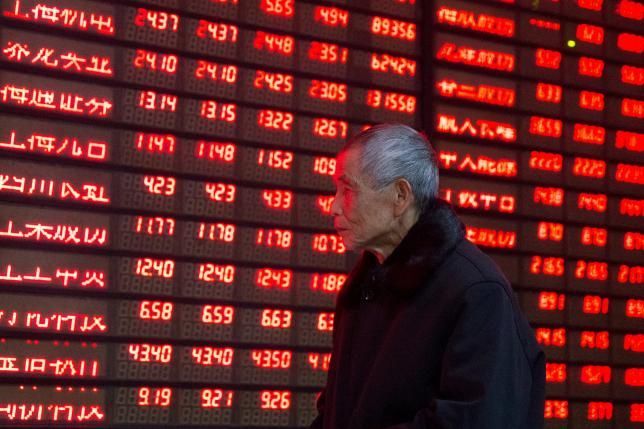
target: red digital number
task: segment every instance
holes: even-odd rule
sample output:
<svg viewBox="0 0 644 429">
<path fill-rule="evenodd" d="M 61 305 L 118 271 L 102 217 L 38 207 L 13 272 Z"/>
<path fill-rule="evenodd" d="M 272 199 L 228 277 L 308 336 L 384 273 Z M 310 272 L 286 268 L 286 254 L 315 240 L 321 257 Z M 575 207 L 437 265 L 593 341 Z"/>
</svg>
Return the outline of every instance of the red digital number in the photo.
<svg viewBox="0 0 644 429">
<path fill-rule="evenodd" d="M 538 82 L 536 89 L 536 99 L 539 101 L 553 103 L 557 104 L 561 103 L 562 97 L 562 86 L 558 85 L 544 83 Z"/>
<path fill-rule="evenodd" d="M 201 102 L 200 112 L 200 116 L 206 119 L 213 120 L 221 120 L 227 122 L 235 122 L 237 118 L 237 105 L 230 103 L 222 103 L 211 100 L 206 100 Z"/>
<path fill-rule="evenodd" d="M 222 81 L 231 84 L 236 83 L 238 74 L 238 70 L 237 66 L 231 65 L 224 65 L 203 60 L 197 60 L 197 67 L 195 70 L 195 77 L 199 79 L 208 79 L 214 81 Z"/>
<path fill-rule="evenodd" d="M 202 222 L 199 227 L 198 238 L 213 241 L 222 241 L 228 243 L 234 242 L 235 237 L 236 227 L 234 224 L 215 223 L 206 223 Z"/>
<path fill-rule="evenodd" d="M 619 182 L 631 183 L 639 185 L 644 185 L 644 167 L 638 165 L 634 165 L 618 163 L 615 172 L 615 180 Z"/>
<path fill-rule="evenodd" d="M 346 252 L 346 248 L 340 236 L 333 234 L 316 234 L 313 236 L 312 249 L 315 251 L 322 253 L 330 253 L 343 254 Z"/>
<path fill-rule="evenodd" d="M 164 195 L 169 196 L 174 195 L 176 189 L 177 181 L 174 177 L 158 176 L 143 176 L 143 183 L 149 193 L 157 195 Z"/>
<path fill-rule="evenodd" d="M 235 279 L 235 266 L 231 265 L 223 265 L 211 263 L 200 263 L 197 279 L 206 282 L 216 282 L 228 284 L 232 284 Z"/>
<path fill-rule="evenodd" d="M 292 325 L 293 313 L 289 310 L 270 309 L 266 309 L 262 311 L 261 320 L 261 326 L 267 328 L 289 329 Z"/>
<path fill-rule="evenodd" d="M 635 250 L 639 251 L 644 249 L 644 234 L 637 232 L 633 232 L 629 231 L 629 232 L 624 233 L 623 240 L 623 248 L 626 250 L 631 250 L 631 251 Z"/>
<path fill-rule="evenodd" d="M 260 395 L 261 401 L 261 409 L 272 410 L 286 410 L 290 408 L 291 402 L 291 391 L 261 391 Z"/>
<path fill-rule="evenodd" d="M 625 315 L 630 318 L 644 318 L 644 300 L 638 299 L 630 299 L 626 301 Z"/>
<path fill-rule="evenodd" d="M 558 363 L 546 362 L 546 383 L 562 383 L 566 381 L 567 375 L 567 367 L 565 363 Z"/>
<path fill-rule="evenodd" d="M 173 346 L 169 345 L 161 345 L 144 343 L 142 344 L 128 344 L 128 354 L 132 360 L 140 362 L 148 362 L 169 363 L 172 359 Z"/>
<path fill-rule="evenodd" d="M 287 210 L 292 208 L 293 202 L 293 194 L 291 191 L 281 190 L 262 190 L 262 199 L 265 205 L 271 208 L 281 210 Z"/>
<path fill-rule="evenodd" d="M 623 350 L 641 353 L 639 352 L 644 352 L 644 334 L 625 334 L 623 342 Z"/>
<path fill-rule="evenodd" d="M 291 367 L 292 357 L 292 351 L 272 350 L 263 349 L 265 350 L 251 350 L 251 357 L 254 363 L 257 367 L 269 369 L 287 369 Z"/>
<path fill-rule="evenodd" d="M 322 214 L 329 215 L 331 212 L 331 208 L 335 198 L 334 196 L 318 196 L 316 199 L 316 205 L 320 210 Z"/>
<path fill-rule="evenodd" d="M 332 27 L 342 27 L 346 28 L 348 26 L 349 16 L 349 11 L 335 7 L 323 6 L 316 6 L 314 10 L 314 21 L 322 23 L 324 25 Z"/>
<path fill-rule="evenodd" d="M 563 240 L 564 232 L 564 225 L 560 223 L 548 222 L 539 222 L 537 229 L 537 237 L 541 240 L 547 240 L 552 241 L 559 242 Z"/>
<path fill-rule="evenodd" d="M 315 118 L 313 124 L 313 135 L 324 138 L 341 139 L 346 139 L 348 131 L 348 124 L 346 121 L 323 118 Z"/>
<path fill-rule="evenodd" d="M 260 149 L 258 152 L 258 159 L 257 161 L 258 165 L 266 165 L 272 168 L 286 170 L 291 170 L 292 164 L 294 157 L 293 153 L 289 151 L 277 150 L 270 150 Z"/>
<path fill-rule="evenodd" d="M 610 383 L 611 377 L 611 369 L 609 366 L 591 365 L 586 365 L 581 368 L 580 380 L 582 383 L 595 385 L 598 384 L 606 384 Z"/>
<path fill-rule="evenodd" d="M 231 203 L 235 201 L 236 191 L 236 186 L 232 184 L 218 183 L 205 183 L 205 191 L 208 195 L 211 200 L 221 202 Z"/>
<path fill-rule="evenodd" d="M 616 148 L 636 152 L 644 152 L 644 134 L 619 130 L 616 133 L 615 146 Z"/>
<path fill-rule="evenodd" d="M 573 170 L 573 175 L 580 176 L 598 179 L 605 177 L 606 169 L 606 162 L 602 160 L 593 159 L 577 157 L 574 159 Z"/>
<path fill-rule="evenodd" d="M 605 105 L 604 98 L 604 94 L 591 91 L 580 91 L 579 96 L 579 102 L 578 100 L 579 107 L 590 110 L 601 111 L 604 109 Z"/>
<path fill-rule="evenodd" d="M 345 64 L 347 63 L 348 53 L 348 48 L 343 48 L 336 44 L 314 41 L 310 43 L 308 54 L 309 59 L 326 63 L 330 63 L 337 64 L 335 63 Z"/>
<path fill-rule="evenodd" d="M 167 30 L 174 32 L 178 32 L 179 19 L 179 15 L 160 11 L 149 10 L 142 8 L 138 8 L 134 21 L 135 25 L 143 27 L 148 26 L 154 29 L 162 31 Z"/>
<path fill-rule="evenodd" d="M 292 270 L 285 269 L 264 268 L 256 270 L 255 282 L 258 287 L 269 288 L 290 289 L 292 284 L 293 274 Z"/>
<path fill-rule="evenodd" d="M 268 14 L 286 18 L 291 18 L 294 16 L 295 8 L 295 0 L 261 0 L 260 7 L 261 10 Z"/>
<path fill-rule="evenodd" d="M 215 389 L 202 389 L 201 392 L 201 404 L 200 404 L 202 408 L 232 408 L 234 392 L 229 390 Z"/>
<path fill-rule="evenodd" d="M 319 370 L 328 371 L 329 369 L 331 358 L 331 353 L 308 353 L 308 362 L 311 367 L 315 370 Z"/>
<path fill-rule="evenodd" d="M 333 331 L 334 323 L 334 313 L 323 312 L 318 315 L 317 330 L 329 332 Z"/>
<path fill-rule="evenodd" d="M 416 74 L 417 62 L 407 58 L 394 56 L 387 54 L 372 53 L 370 66 L 372 70 L 386 73 L 391 72 L 398 75 L 414 77 Z"/>
<path fill-rule="evenodd" d="M 374 34 L 410 41 L 414 41 L 416 38 L 416 24 L 383 17 L 377 16 L 373 16 L 371 23 L 371 32 Z"/>
<path fill-rule="evenodd" d="M 632 117 L 637 118 L 644 118 L 644 101 L 634 99 L 624 98 L 623 97 L 621 105 L 621 112 L 622 116 Z"/>
<path fill-rule="evenodd" d="M 564 347 L 566 344 L 566 328 L 537 328 L 535 331 L 535 335 L 538 343 L 546 346 L 557 347 Z"/>
<path fill-rule="evenodd" d="M 319 156 L 321 157 L 315 157 L 314 162 L 313 171 L 316 173 L 321 175 L 332 176 L 336 173 L 337 163 L 336 159 L 334 158 Z"/>
<path fill-rule="evenodd" d="M 173 154 L 175 151 L 177 141 L 175 136 L 168 134 L 137 133 L 135 136 L 135 148 L 140 151 L 144 150 L 153 153 L 157 153 L 164 154 L 162 153 Z"/>
<path fill-rule="evenodd" d="M 593 77 L 598 78 L 603 75 L 604 65 L 605 65 L 604 61 L 599 59 L 586 57 L 581 57 L 578 62 L 578 73 L 581 75 Z"/>
<path fill-rule="evenodd" d="M 200 139 L 195 147 L 195 157 L 199 159 L 203 159 L 215 161 L 222 161 L 228 163 L 232 163 L 235 161 L 236 147 L 233 143 L 226 143 L 202 141 Z"/>
<path fill-rule="evenodd" d="M 613 420 L 613 404 L 609 402 L 596 402 L 592 401 L 588 403 L 586 419 L 590 421 Z"/>
<path fill-rule="evenodd" d="M 595 295 L 585 295 L 583 299 L 582 309 L 583 313 L 588 314 L 607 314 L 609 310 L 609 306 L 610 302 L 609 298 L 603 298 L 599 296 Z"/>
<path fill-rule="evenodd" d="M 281 131 L 291 132 L 294 119 L 294 115 L 288 112 L 265 109 L 259 111 L 257 123 L 264 128 Z"/>
<path fill-rule="evenodd" d="M 232 306 L 214 305 L 204 305 L 202 309 L 201 321 L 208 324 L 225 325 L 229 325 L 233 323 L 234 315 L 234 309 Z"/>
<path fill-rule="evenodd" d="M 621 82 L 638 86 L 644 85 L 644 68 L 633 66 L 627 65 L 623 65 L 620 70 Z"/>
<path fill-rule="evenodd" d="M 544 415 L 545 419 L 558 419 L 563 420 L 568 419 L 569 411 L 568 405 L 569 407 L 568 401 L 564 400 L 546 400 L 545 402 Z"/>
<path fill-rule="evenodd" d="M 287 93 L 293 93 L 294 79 L 292 75 L 283 73 L 272 72 L 268 72 L 260 70 L 257 70 L 255 74 L 254 87 L 260 89 L 266 88 L 274 92 Z"/>
<path fill-rule="evenodd" d="M 151 217 L 137 216 L 136 219 L 135 232 L 140 234 L 153 235 L 162 235 L 173 236 L 175 228 L 175 221 L 173 218 Z"/>
<path fill-rule="evenodd" d="M 172 393 L 172 389 L 167 388 L 140 387 L 138 390 L 138 398 L 137 405 L 142 406 L 148 406 L 169 407 L 171 403 Z"/>
<path fill-rule="evenodd" d="M 176 74 L 178 63 L 178 57 L 175 55 L 158 53 L 141 49 L 137 49 L 135 53 L 134 64 L 136 68 L 148 69 L 154 71 L 158 70 L 170 74 Z"/>
<path fill-rule="evenodd" d="M 531 116 L 530 121 L 529 132 L 534 135 L 540 135 L 548 137 L 559 138 L 562 134 L 563 124 L 561 120 L 557 119 L 534 116 Z"/>
<path fill-rule="evenodd" d="M 535 61 L 536 65 L 543 68 L 554 69 L 560 69 L 562 56 L 560 52 L 540 48 L 536 50 L 535 57 Z"/>
<path fill-rule="evenodd" d="M 622 264 L 619 267 L 617 275 L 617 280 L 619 283 L 640 284 L 644 282 L 644 266 L 630 266 Z"/>
<path fill-rule="evenodd" d="M 607 280 L 608 276 L 608 263 L 594 261 L 586 262 L 588 261 L 578 260 L 575 270 L 575 278 L 582 279 L 586 279 L 596 281 L 603 281 Z"/>
<path fill-rule="evenodd" d="M 257 31 L 254 41 L 254 47 L 259 50 L 265 50 L 287 56 L 292 56 L 295 48 L 295 41 L 293 37 L 284 35 L 279 35 L 262 31 Z"/>
<path fill-rule="evenodd" d="M 311 282 L 310 286 L 312 290 L 318 290 L 322 291 L 326 293 L 330 293 L 334 294 L 339 292 L 344 284 L 347 278 L 347 274 L 325 273 L 327 274 L 314 273 L 311 278 Z"/>
<path fill-rule="evenodd" d="M 563 311 L 565 308 L 565 294 L 554 292 L 540 292 L 538 298 L 538 307 L 540 310 L 551 311 Z"/>
<path fill-rule="evenodd" d="M 581 236 L 580 240 L 582 244 L 588 246 L 605 247 L 607 244 L 608 235 L 608 231 L 604 228 L 584 227 L 581 232 Z"/>
<path fill-rule="evenodd" d="M 606 131 L 604 127 L 598 126 L 591 126 L 591 125 L 575 123 L 574 126 L 573 140 L 577 142 L 589 144 L 599 145 L 603 145 L 605 141 Z"/>
<path fill-rule="evenodd" d="M 150 258 L 138 258 L 136 263 L 135 274 L 145 277 L 155 277 L 172 278 L 174 273 L 174 260 L 165 260 Z"/>
<path fill-rule="evenodd" d="M 580 335 L 580 347 L 585 348 L 605 350 L 609 349 L 610 343 L 610 335 L 608 331 L 582 331 Z"/>
<path fill-rule="evenodd" d="M 559 276 L 559 277 L 563 276 L 564 272 L 564 258 L 552 257 L 533 256 L 531 260 L 530 269 L 530 273 L 537 275 Z"/>
<path fill-rule="evenodd" d="M 617 39 L 617 46 L 621 51 L 629 52 L 641 55 L 644 50 L 644 37 L 637 34 L 625 33 L 619 33 Z"/>
<path fill-rule="evenodd" d="M 535 151 L 530 152 L 529 166 L 530 168 L 540 170 L 555 172 L 560 172 L 563 168 L 563 157 L 561 154 L 545 152 Z"/>
<path fill-rule="evenodd" d="M 206 346 L 202 347 L 193 347 L 191 355 L 194 361 L 195 362 L 201 365 L 208 366 L 221 366 L 228 367 L 232 366 L 234 354 L 234 348 L 221 348 Z"/>
<path fill-rule="evenodd" d="M 535 187 L 533 193 L 533 199 L 534 203 L 558 207 L 563 205 L 565 193 L 563 189 L 558 188 Z"/>
<path fill-rule="evenodd" d="M 173 303 L 169 302 L 155 301 L 143 300 L 145 301 L 141 301 L 139 308 L 139 318 L 146 320 L 161 320 L 168 321 L 172 319 Z"/>
<path fill-rule="evenodd" d="M 271 229 L 266 230 L 262 228 L 257 230 L 255 244 L 268 247 L 275 247 L 283 249 L 288 249 L 292 246 L 293 234 L 291 230 Z"/>
<path fill-rule="evenodd" d="M 644 215 L 644 199 L 637 200 L 628 198 L 621 198 L 620 201 L 619 213 L 622 215 L 632 217 L 640 217 Z"/>
<path fill-rule="evenodd" d="M 604 38 L 604 29 L 598 26 L 586 24 L 578 24 L 576 31 L 576 37 L 580 40 L 589 43 L 599 45 L 603 44 Z"/>
<path fill-rule="evenodd" d="M 177 95 L 165 94 L 160 94 L 151 90 L 147 90 L 139 92 L 138 103 L 138 107 L 148 110 L 175 112 L 177 107 L 178 99 Z"/>
<path fill-rule="evenodd" d="M 217 22 L 213 22 L 201 19 L 198 24 L 196 32 L 197 37 L 202 38 L 208 38 L 220 42 L 228 42 L 235 43 L 237 42 L 239 30 L 237 26 L 229 24 Z"/>
<path fill-rule="evenodd" d="M 333 82 L 317 80 L 312 80 L 308 92 L 310 97 L 331 101 L 343 103 L 347 102 L 347 85 Z"/>
</svg>

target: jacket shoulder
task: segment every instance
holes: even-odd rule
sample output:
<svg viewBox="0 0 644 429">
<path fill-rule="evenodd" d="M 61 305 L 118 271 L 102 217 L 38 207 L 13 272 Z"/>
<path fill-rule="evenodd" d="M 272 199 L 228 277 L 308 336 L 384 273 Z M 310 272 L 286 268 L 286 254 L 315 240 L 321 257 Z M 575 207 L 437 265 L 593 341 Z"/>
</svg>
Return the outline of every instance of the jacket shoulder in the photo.
<svg viewBox="0 0 644 429">
<path fill-rule="evenodd" d="M 477 247 L 466 239 L 463 239 L 435 273 L 430 281 L 447 282 L 456 295 L 462 295 L 470 286 L 481 283 L 490 284 L 497 284 L 503 286 L 507 293 L 511 293 L 511 287 L 509 282 L 502 271 L 494 261 Z"/>
</svg>

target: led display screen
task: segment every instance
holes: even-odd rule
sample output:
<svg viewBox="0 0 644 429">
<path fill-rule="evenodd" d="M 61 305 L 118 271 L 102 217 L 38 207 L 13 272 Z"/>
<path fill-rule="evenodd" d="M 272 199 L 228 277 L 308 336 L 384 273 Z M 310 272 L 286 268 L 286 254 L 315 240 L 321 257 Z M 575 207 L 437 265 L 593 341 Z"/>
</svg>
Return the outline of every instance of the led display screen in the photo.
<svg viewBox="0 0 644 429">
<path fill-rule="evenodd" d="M 507 274 L 546 354 L 546 403 L 544 414 L 547 428 L 638 428 L 644 421 L 643 341 L 644 293 L 642 231 L 644 138 L 643 111 L 644 62 L 642 58 L 644 6 L 641 1 L 571 0 L 509 0 L 485 1 L 439 0 L 432 2 L 431 31 L 424 53 L 432 65 L 424 77 L 432 108 L 424 113 L 424 123 L 431 130 L 442 170 L 441 194 L 463 213 L 469 239 L 488 251 Z"/>
<path fill-rule="evenodd" d="M 626 0 L 503 0 L 480 2 L 460 0 L 335 0 L 327 3 L 302 0 L 0 0 L 0 426 L 95 427 L 306 427 L 316 415 L 315 402 L 329 369 L 334 302 L 355 260 L 334 231 L 331 213 L 337 152 L 348 138 L 376 122 L 401 122 L 426 132 L 435 146 L 441 170 L 441 196 L 452 203 L 467 225 L 467 238 L 487 251 L 507 274 L 547 356 L 547 399 L 544 411 L 548 428 L 627 428 L 644 422 L 644 291 L 643 284 L 644 82 L 642 2 Z"/>
</svg>

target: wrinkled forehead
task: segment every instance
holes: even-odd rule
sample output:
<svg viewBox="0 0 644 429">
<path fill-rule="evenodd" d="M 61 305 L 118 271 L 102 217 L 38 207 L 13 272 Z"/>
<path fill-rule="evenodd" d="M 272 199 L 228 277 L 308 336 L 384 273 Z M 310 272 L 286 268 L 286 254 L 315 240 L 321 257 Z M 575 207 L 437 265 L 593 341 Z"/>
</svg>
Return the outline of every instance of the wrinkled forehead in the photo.
<svg viewBox="0 0 644 429">
<path fill-rule="evenodd" d="M 341 182 L 346 184 L 355 186 L 362 182 L 360 167 L 360 149 L 348 149 L 350 150 L 343 151 L 338 154 L 336 158 L 336 170 L 333 176 L 333 179 L 335 183 Z"/>
</svg>

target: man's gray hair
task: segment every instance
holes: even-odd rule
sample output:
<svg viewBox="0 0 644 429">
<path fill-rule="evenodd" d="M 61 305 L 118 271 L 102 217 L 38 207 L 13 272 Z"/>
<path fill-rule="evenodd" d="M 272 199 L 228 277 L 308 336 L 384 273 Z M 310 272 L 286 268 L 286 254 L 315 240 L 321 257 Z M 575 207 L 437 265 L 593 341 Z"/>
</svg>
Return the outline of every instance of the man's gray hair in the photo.
<svg viewBox="0 0 644 429">
<path fill-rule="evenodd" d="M 439 178 L 436 154 L 426 137 L 410 127 L 402 124 L 379 124 L 366 129 L 349 140 L 340 153 L 353 149 L 360 149 L 360 164 L 361 174 L 369 181 L 368 185 L 377 190 L 382 189 L 400 178 L 406 179 L 410 184 L 416 203 L 416 207 L 422 212 L 428 207 L 431 201 L 438 197 Z"/>
</svg>

